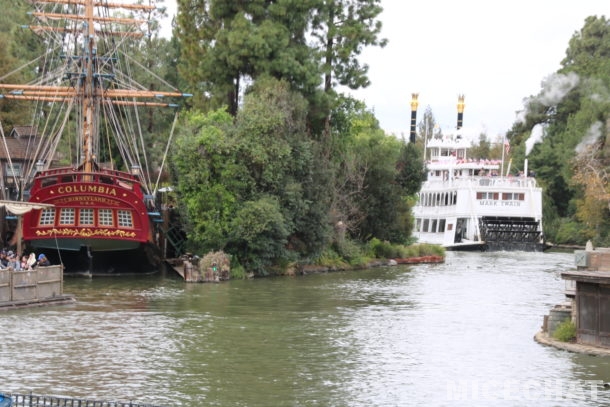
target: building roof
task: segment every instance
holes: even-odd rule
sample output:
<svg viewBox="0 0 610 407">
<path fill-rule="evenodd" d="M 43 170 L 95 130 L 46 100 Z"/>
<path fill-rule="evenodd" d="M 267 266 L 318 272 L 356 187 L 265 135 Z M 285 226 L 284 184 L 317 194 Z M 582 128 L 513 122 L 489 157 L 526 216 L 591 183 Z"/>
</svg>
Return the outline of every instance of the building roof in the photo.
<svg viewBox="0 0 610 407">
<path fill-rule="evenodd" d="M 573 280 L 579 282 L 593 283 L 602 284 L 610 284 L 610 271 L 594 271 L 584 270 L 582 271 L 573 271 L 565 272 L 561 273 L 561 277 L 566 280 Z"/>
<path fill-rule="evenodd" d="M 32 159 L 32 149 L 39 144 L 39 138 L 37 134 L 37 129 L 33 126 L 15 126 L 8 137 L 5 137 L 4 141 L 0 141 L 0 160 L 8 160 L 9 155 L 12 161 L 13 160 L 23 161 L 27 159 Z M 6 145 L 3 144 L 5 140 Z"/>
</svg>

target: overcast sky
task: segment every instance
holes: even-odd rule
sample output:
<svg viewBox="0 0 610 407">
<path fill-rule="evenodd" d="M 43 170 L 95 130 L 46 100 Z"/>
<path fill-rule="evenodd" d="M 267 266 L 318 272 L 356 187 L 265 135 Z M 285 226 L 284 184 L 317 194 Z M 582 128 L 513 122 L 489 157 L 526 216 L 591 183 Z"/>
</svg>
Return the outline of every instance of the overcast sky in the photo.
<svg viewBox="0 0 610 407">
<path fill-rule="evenodd" d="M 500 1 L 464 0 L 460 1 L 442 0 L 408 1 L 398 0 L 384 0 L 381 18 L 384 25 L 383 36 L 389 39 L 389 43 L 384 49 L 370 49 L 364 56 L 370 67 L 371 87 L 357 93 L 374 111 L 385 131 L 408 133 L 409 126 L 411 93 L 419 92 L 418 120 L 422 118 L 426 107 L 430 107 L 441 128 L 455 127 L 457 94 L 465 94 L 464 126 L 487 129 L 489 137 L 505 133 L 515 120 L 517 111 L 523 109 L 523 98 L 537 94 L 541 89 L 541 81 L 558 69 L 572 35 L 583 27 L 585 18 L 591 15 L 610 15 L 610 3 L 606 0 L 524 0 Z"/>
<path fill-rule="evenodd" d="M 606 0 L 515 0 L 502 2 L 490 0 L 382 0 L 383 13 L 379 16 L 383 26 L 382 36 L 390 41 L 385 48 L 370 48 L 363 53 L 361 60 L 369 65 L 369 77 L 372 83 L 367 89 L 356 92 L 354 96 L 364 101 L 374 111 L 384 130 L 409 137 L 411 93 L 419 93 L 418 122 L 429 105 L 441 129 L 448 129 L 456 125 L 456 107 L 458 95 L 465 94 L 464 127 L 480 129 L 493 139 L 509 130 L 523 106 L 523 98 L 540 93 L 542 80 L 559 69 L 571 36 L 583 27 L 585 18 L 592 15 L 610 17 L 610 2 Z M 166 0 L 169 10 L 175 4 L 175 0 Z"/>
</svg>

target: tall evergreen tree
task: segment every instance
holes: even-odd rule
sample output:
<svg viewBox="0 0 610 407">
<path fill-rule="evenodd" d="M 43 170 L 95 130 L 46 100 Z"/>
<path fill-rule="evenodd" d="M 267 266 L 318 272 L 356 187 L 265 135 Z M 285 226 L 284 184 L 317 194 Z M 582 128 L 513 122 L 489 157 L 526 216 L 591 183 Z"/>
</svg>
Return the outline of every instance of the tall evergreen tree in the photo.
<svg viewBox="0 0 610 407">
<path fill-rule="evenodd" d="M 246 86 L 261 76 L 271 76 L 277 79 L 289 81 L 294 88 L 311 94 L 319 83 L 318 71 L 306 42 L 306 32 L 312 0 L 290 0 L 237 2 L 228 0 L 178 0 L 177 35 L 182 44 L 182 74 L 196 90 L 205 96 L 197 101 L 197 106 L 215 108 L 226 105 L 230 113 L 235 116 Z"/>
<path fill-rule="evenodd" d="M 322 59 L 324 78 L 324 92 L 329 92 L 339 84 L 354 89 L 366 87 L 370 84 L 367 74 L 369 66 L 360 64 L 358 58 L 365 46 L 386 46 L 387 40 L 379 38 L 381 23 L 377 18 L 382 11 L 381 0 L 320 0 L 312 20 L 312 35 L 317 41 L 316 47 Z"/>
</svg>

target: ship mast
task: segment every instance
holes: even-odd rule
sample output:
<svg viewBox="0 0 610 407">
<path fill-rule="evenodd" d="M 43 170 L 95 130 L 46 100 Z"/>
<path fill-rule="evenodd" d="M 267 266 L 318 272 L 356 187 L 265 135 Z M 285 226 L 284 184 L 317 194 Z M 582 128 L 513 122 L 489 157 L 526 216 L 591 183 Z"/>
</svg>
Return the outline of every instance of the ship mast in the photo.
<svg viewBox="0 0 610 407">
<path fill-rule="evenodd" d="M 79 23 L 80 28 L 56 25 L 29 25 L 30 29 L 35 32 L 69 33 L 82 38 L 82 52 L 70 60 L 77 60 L 78 72 L 69 69 L 66 77 L 38 84 L 8 84 L 0 83 L 0 98 L 7 99 L 46 102 L 72 103 L 80 108 L 80 122 L 78 131 L 82 150 L 81 164 L 83 172 L 93 172 L 95 168 L 96 146 L 100 123 L 98 117 L 103 106 L 113 107 L 124 106 L 140 106 L 177 107 L 173 104 L 159 101 L 167 97 L 188 97 L 192 96 L 175 90 L 169 91 L 149 91 L 140 86 L 131 86 L 127 88 L 114 86 L 114 71 L 102 72 L 110 66 L 109 59 L 115 56 L 98 55 L 99 49 L 98 39 L 120 36 L 125 37 L 142 37 L 143 33 L 136 29 L 148 21 L 138 19 L 96 14 L 96 8 L 124 9 L 135 11 L 151 11 L 156 9 L 153 5 L 112 3 L 98 0 L 34 0 L 32 4 L 66 6 L 76 6 L 74 13 L 69 13 L 67 9 L 62 9 L 62 13 L 52 13 L 39 9 L 31 14 L 41 22 L 62 21 Z M 103 27 L 111 24 L 115 30 L 108 30 Z M 116 30 L 117 27 L 125 27 L 129 29 Z M 59 79 L 64 83 L 58 84 Z"/>
<path fill-rule="evenodd" d="M 92 144 L 94 124 L 93 122 L 94 112 L 94 101 L 98 106 L 95 107 L 99 109 L 99 99 L 94 99 L 93 65 L 96 61 L 94 53 L 96 49 L 95 42 L 94 7 L 93 0 L 87 0 L 85 6 L 85 10 L 87 33 L 85 40 L 87 43 L 85 48 L 87 53 L 84 58 L 86 72 L 83 85 L 81 89 L 83 101 L 83 121 L 82 125 L 83 145 L 83 153 L 84 157 L 83 168 L 84 172 L 92 172 L 93 168 L 93 161 Z"/>
</svg>

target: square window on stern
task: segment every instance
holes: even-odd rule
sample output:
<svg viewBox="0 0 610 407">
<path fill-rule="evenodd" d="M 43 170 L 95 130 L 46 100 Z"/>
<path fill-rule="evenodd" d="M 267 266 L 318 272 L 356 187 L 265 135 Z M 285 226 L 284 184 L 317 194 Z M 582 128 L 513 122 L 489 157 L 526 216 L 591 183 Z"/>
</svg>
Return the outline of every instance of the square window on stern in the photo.
<svg viewBox="0 0 610 407">
<path fill-rule="evenodd" d="M 84 209 L 80 209 L 79 212 L 79 225 L 84 226 L 93 226 L 94 224 L 94 210 L 90 208 L 86 208 Z"/>
<path fill-rule="evenodd" d="M 118 222 L 119 227 L 128 228 L 133 228 L 133 219 L 131 211 L 125 210 L 119 210 L 117 214 Z"/>
<path fill-rule="evenodd" d="M 100 209 L 98 213 L 98 222 L 100 226 L 114 226 L 112 210 L 110 209 Z"/>
<path fill-rule="evenodd" d="M 55 222 L 55 209 L 53 208 L 42 209 L 40 216 L 39 222 L 39 226 L 53 226 Z"/>
<path fill-rule="evenodd" d="M 74 225 L 75 223 L 75 209 L 73 208 L 61 208 L 60 211 L 60 215 L 59 224 L 62 225 Z"/>
</svg>

